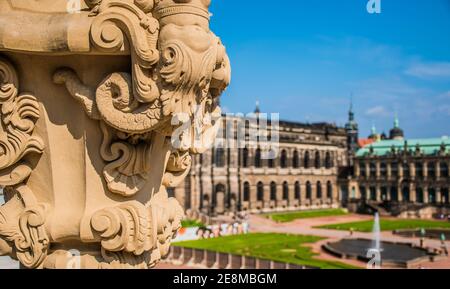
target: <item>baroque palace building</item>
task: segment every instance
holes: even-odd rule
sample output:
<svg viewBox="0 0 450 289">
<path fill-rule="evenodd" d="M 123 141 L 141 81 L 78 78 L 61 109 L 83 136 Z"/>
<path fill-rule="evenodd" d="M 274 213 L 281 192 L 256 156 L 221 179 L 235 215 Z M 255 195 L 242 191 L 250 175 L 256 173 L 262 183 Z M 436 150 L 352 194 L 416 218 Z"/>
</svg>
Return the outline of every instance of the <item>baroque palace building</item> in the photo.
<svg viewBox="0 0 450 289">
<path fill-rule="evenodd" d="M 389 139 L 382 135 L 377 135 L 374 128 L 370 137 L 374 142 L 369 144 L 358 150 L 355 159 L 354 176 L 350 184 L 351 198 L 374 203 L 396 203 L 445 206 L 450 204 L 449 194 L 450 182 L 449 168 L 450 164 L 450 139 L 447 137 L 431 139 L 405 139 L 403 131 L 399 125 L 398 119 L 396 119 L 394 127 L 390 132 Z"/>
<path fill-rule="evenodd" d="M 352 108 L 350 108 L 348 120 L 344 128 L 328 123 L 311 124 L 281 121 L 276 128 L 279 135 L 279 146 L 276 158 L 267 160 L 262 157 L 261 142 L 252 143 L 246 133 L 246 148 L 216 147 L 194 158 L 191 170 L 185 182 L 179 187 L 170 189 L 169 193 L 174 196 L 188 209 L 210 215 L 239 211 L 262 212 L 308 209 L 342 206 L 355 210 L 369 206 L 378 210 L 406 207 L 403 210 L 414 210 L 425 206 L 444 207 L 450 208 L 450 171 L 450 139 L 446 137 L 431 139 L 405 139 L 397 117 L 388 137 L 384 134 L 377 134 L 374 127 L 368 139 L 359 139 L 359 130 Z M 247 119 L 227 116 L 223 118 L 223 126 L 236 127 Z M 259 114 L 258 106 L 255 113 Z"/>
<path fill-rule="evenodd" d="M 271 159 L 264 159 L 258 143 L 252 143 L 247 139 L 247 146 L 243 148 L 212 148 L 207 153 L 195 157 L 190 173 L 186 179 L 185 184 L 169 191 L 187 208 L 211 215 L 240 211 L 249 211 L 254 212 L 326 207 L 339 206 L 339 197 L 338 178 L 340 170 L 348 166 L 348 158 L 347 133 L 345 129 L 329 123 L 310 124 L 280 121 L 277 130 L 279 134 L 279 145 L 277 158 Z M 239 122 L 245 121 L 242 117 L 227 117 L 223 119 L 224 125 L 238 126 Z M 255 113 L 259 113 L 258 106 Z"/>
</svg>

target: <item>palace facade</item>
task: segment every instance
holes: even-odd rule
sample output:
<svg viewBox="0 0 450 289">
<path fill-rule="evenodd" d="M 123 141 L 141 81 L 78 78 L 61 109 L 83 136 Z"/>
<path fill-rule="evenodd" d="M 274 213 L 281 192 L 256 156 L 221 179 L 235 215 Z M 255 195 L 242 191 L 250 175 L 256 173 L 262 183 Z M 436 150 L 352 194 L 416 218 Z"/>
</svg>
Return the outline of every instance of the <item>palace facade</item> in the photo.
<svg viewBox="0 0 450 289">
<path fill-rule="evenodd" d="M 240 211 L 263 212 L 320 208 L 334 206 L 348 206 L 356 204 L 361 208 L 368 204 L 378 210 L 406 205 L 405 210 L 422 206 L 450 206 L 450 142 L 450 138 L 422 139 L 405 139 L 397 117 L 388 137 L 384 134 L 377 134 L 374 127 L 368 139 L 360 139 L 358 126 L 351 108 L 348 121 L 344 128 L 328 123 L 309 124 L 281 121 L 276 129 L 279 135 L 279 145 L 277 157 L 273 159 L 264 159 L 260 147 L 265 146 L 262 142 L 252 143 L 246 133 L 246 148 L 226 148 L 217 147 L 200 156 L 195 156 L 190 173 L 183 185 L 169 190 L 186 208 L 211 215 Z M 228 117 L 223 120 L 225 126 L 238 126 L 244 119 L 237 117 Z M 254 112 L 259 113 L 259 108 Z"/>
<path fill-rule="evenodd" d="M 355 159 L 354 176 L 350 184 L 351 198 L 378 203 L 385 202 L 442 205 L 450 205 L 449 197 L 450 179 L 449 171 L 450 163 L 450 139 L 446 137 L 433 139 L 405 139 L 397 121 L 395 127 L 391 131 L 389 139 L 381 139 L 358 150 Z"/>
<path fill-rule="evenodd" d="M 247 133 L 246 138 L 247 147 L 241 148 L 214 148 L 205 153 L 194 158 L 191 171 L 184 184 L 168 192 L 173 195 L 184 205 L 186 209 L 197 210 L 205 214 L 213 215 L 239 211 L 250 211 L 254 212 L 284 210 L 293 210 L 303 208 L 309 208 L 339 206 L 339 195 L 338 178 L 340 171 L 348 166 L 348 154 L 347 133 L 345 129 L 329 123 L 309 124 L 281 121 L 276 129 L 279 135 L 279 145 L 277 157 L 273 159 L 264 159 L 263 152 L 259 146 L 264 147 L 264 143 L 252 143 Z M 223 119 L 224 125 L 238 126 L 243 119 L 236 117 L 227 117 Z M 255 113 L 260 113 L 258 108 Z M 273 128 L 269 125 L 269 131 Z"/>
</svg>

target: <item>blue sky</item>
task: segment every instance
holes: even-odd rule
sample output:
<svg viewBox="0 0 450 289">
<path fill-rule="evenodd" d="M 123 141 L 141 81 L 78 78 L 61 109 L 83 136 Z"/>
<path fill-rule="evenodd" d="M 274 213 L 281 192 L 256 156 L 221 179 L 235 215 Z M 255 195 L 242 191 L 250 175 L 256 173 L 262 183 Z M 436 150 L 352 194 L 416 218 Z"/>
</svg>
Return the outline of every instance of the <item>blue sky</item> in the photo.
<svg viewBox="0 0 450 289">
<path fill-rule="evenodd" d="M 273 1 L 239 0 L 212 0 L 212 30 L 223 39 L 232 62 L 232 84 L 222 97 L 222 106 L 229 112 L 248 112 L 253 110 L 257 99 L 261 102 L 261 109 L 266 112 L 279 112 L 282 119 L 313 122 L 326 121 L 343 125 L 346 121 L 350 96 L 353 92 L 354 105 L 362 136 L 368 136 L 373 123 L 379 131 L 388 131 L 393 125 L 394 114 L 398 113 L 401 126 L 409 138 L 426 137 L 437 137 L 450 134 L 450 0 L 381 0 L 382 14 L 368 14 L 366 8 L 367 0 L 295 0 Z"/>
</svg>

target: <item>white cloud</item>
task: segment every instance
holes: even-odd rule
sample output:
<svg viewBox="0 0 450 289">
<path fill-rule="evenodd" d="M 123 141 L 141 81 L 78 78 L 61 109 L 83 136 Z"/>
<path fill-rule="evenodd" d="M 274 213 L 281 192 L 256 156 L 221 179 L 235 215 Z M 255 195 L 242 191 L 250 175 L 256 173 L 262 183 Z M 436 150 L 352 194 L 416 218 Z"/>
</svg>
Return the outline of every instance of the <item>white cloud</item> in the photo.
<svg viewBox="0 0 450 289">
<path fill-rule="evenodd" d="M 409 75 L 421 78 L 433 78 L 446 77 L 450 77 L 450 62 L 430 62 L 426 63 L 424 62 L 422 63 L 416 63 L 407 68 L 405 72 L 408 76 Z"/>
<path fill-rule="evenodd" d="M 368 109 L 365 114 L 370 117 L 385 117 L 389 115 L 390 114 L 389 112 L 384 106 L 378 105 L 379 106 L 375 106 Z"/>
</svg>

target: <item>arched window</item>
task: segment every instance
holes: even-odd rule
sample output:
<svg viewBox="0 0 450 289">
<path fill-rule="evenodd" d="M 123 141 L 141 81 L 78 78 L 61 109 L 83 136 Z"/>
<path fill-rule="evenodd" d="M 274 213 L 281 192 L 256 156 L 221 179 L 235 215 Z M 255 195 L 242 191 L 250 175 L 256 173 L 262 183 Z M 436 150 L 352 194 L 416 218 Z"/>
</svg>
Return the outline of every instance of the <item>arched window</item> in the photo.
<svg viewBox="0 0 450 289">
<path fill-rule="evenodd" d="M 416 162 L 415 165 L 415 171 L 416 177 L 422 178 L 424 176 L 423 173 L 423 164 L 419 162 Z"/>
<path fill-rule="evenodd" d="M 333 187 L 331 181 L 328 181 L 327 184 L 327 197 L 328 199 L 332 199 L 333 197 Z"/>
<path fill-rule="evenodd" d="M 287 152 L 286 150 L 282 150 L 280 160 L 280 164 L 281 168 L 286 168 L 288 167 Z"/>
<path fill-rule="evenodd" d="M 275 182 L 271 182 L 270 187 L 270 197 L 271 201 L 276 201 L 277 199 L 277 186 Z"/>
<path fill-rule="evenodd" d="M 296 200 L 300 200 L 301 198 L 301 189 L 300 182 L 297 181 L 295 184 L 295 198 Z"/>
<path fill-rule="evenodd" d="M 410 202 L 410 190 L 408 186 L 406 185 L 402 187 L 402 198 L 403 202 Z"/>
<path fill-rule="evenodd" d="M 244 183 L 244 187 L 243 198 L 244 202 L 249 202 L 250 200 L 250 184 L 247 182 Z"/>
<path fill-rule="evenodd" d="M 320 181 L 318 181 L 316 185 L 316 195 L 317 199 L 322 199 L 322 185 Z"/>
<path fill-rule="evenodd" d="M 444 178 L 449 177 L 449 168 L 447 163 L 445 162 L 440 162 L 440 174 L 442 178 Z"/>
<path fill-rule="evenodd" d="M 261 182 L 260 181 L 257 185 L 257 200 L 260 201 L 264 201 L 264 184 Z"/>
<path fill-rule="evenodd" d="M 390 193 L 391 195 L 391 201 L 395 201 L 394 202 L 398 201 L 398 187 L 396 186 L 392 186 L 391 189 Z"/>
<path fill-rule="evenodd" d="M 299 168 L 300 164 L 299 154 L 297 150 L 295 150 L 293 154 L 293 168 Z"/>
<path fill-rule="evenodd" d="M 436 177 L 436 173 L 435 169 L 436 167 L 434 162 L 429 162 L 428 165 L 428 175 L 430 178 L 434 178 Z"/>
<path fill-rule="evenodd" d="M 366 177 L 366 167 L 365 163 L 361 161 L 360 163 L 359 161 L 360 174 L 362 177 Z"/>
<path fill-rule="evenodd" d="M 226 191 L 226 189 L 224 185 L 222 184 L 217 184 L 215 187 L 215 189 L 213 197 L 213 204 L 216 204 L 217 202 L 217 194 L 220 193 L 225 193 Z"/>
<path fill-rule="evenodd" d="M 315 154 L 315 168 L 317 169 L 321 168 L 321 158 L 320 153 L 318 150 Z"/>
<path fill-rule="evenodd" d="M 310 155 L 309 151 L 307 151 L 305 152 L 304 161 L 304 168 L 308 169 L 309 167 L 310 169 Z"/>
<path fill-rule="evenodd" d="M 310 182 L 308 181 L 306 184 L 306 199 L 311 200 L 312 198 L 312 187 Z"/>
<path fill-rule="evenodd" d="M 429 203 L 434 204 L 436 203 L 436 190 L 432 187 L 431 186 L 428 190 L 428 199 Z"/>
<path fill-rule="evenodd" d="M 244 168 L 248 168 L 249 166 L 249 150 L 246 148 L 243 149 L 243 154 L 242 158 L 243 162 L 243 166 Z"/>
<path fill-rule="evenodd" d="M 416 202 L 420 203 L 424 203 L 424 196 L 423 189 L 421 187 L 417 187 L 419 188 L 416 188 Z"/>
<path fill-rule="evenodd" d="M 255 166 L 256 168 L 260 168 L 262 167 L 261 154 L 261 149 L 258 148 L 255 152 Z"/>
<path fill-rule="evenodd" d="M 331 153 L 329 152 L 326 153 L 325 161 L 325 165 L 326 169 L 329 169 L 333 167 L 331 155 Z"/>
<path fill-rule="evenodd" d="M 380 165 L 380 175 L 383 177 L 387 177 L 387 167 L 386 163 L 382 162 Z"/>
<path fill-rule="evenodd" d="M 398 163 L 396 162 L 392 162 L 391 165 L 391 175 L 394 177 L 398 177 Z"/>
<path fill-rule="evenodd" d="M 405 162 L 403 164 L 403 175 L 405 178 L 409 178 L 410 176 L 410 168 L 409 163 Z"/>
<path fill-rule="evenodd" d="M 214 159 L 216 167 L 217 167 L 221 168 L 225 166 L 225 152 L 223 148 L 216 148 L 215 151 Z"/>
<path fill-rule="evenodd" d="M 370 192 L 370 200 L 375 201 L 377 200 L 376 189 L 375 187 L 371 187 L 369 188 Z"/>
<path fill-rule="evenodd" d="M 289 186 L 287 182 L 284 182 L 283 185 L 283 200 L 289 200 Z"/>
<path fill-rule="evenodd" d="M 368 199 L 367 198 L 367 196 L 366 187 L 362 186 L 361 185 L 359 189 L 360 191 L 361 199 L 364 200 Z"/>
<path fill-rule="evenodd" d="M 388 188 L 384 186 L 382 187 L 381 188 L 381 200 L 384 201 L 388 200 Z"/>
<path fill-rule="evenodd" d="M 373 162 L 372 161 L 369 165 L 370 173 L 370 177 L 374 178 L 375 176 L 376 178 L 376 164 Z"/>
</svg>

